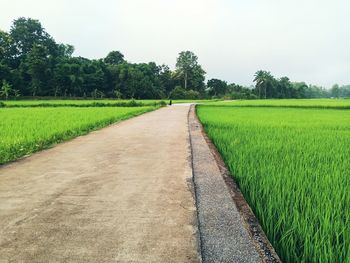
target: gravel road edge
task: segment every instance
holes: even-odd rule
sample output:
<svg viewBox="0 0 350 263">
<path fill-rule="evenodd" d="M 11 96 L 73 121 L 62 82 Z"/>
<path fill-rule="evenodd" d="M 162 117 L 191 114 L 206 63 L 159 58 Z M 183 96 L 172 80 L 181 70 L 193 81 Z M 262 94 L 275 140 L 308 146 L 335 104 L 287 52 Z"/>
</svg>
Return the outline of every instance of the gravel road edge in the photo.
<svg viewBox="0 0 350 263">
<path fill-rule="evenodd" d="M 198 226 L 200 236 L 199 240 L 201 249 L 202 262 L 254 262 L 277 263 L 282 262 L 267 238 L 258 221 L 242 194 L 222 159 L 215 146 L 207 136 L 196 114 L 196 105 L 192 104 L 190 108 L 188 116 L 188 120 L 192 158 L 193 181 L 195 192 L 197 210 Z"/>
</svg>

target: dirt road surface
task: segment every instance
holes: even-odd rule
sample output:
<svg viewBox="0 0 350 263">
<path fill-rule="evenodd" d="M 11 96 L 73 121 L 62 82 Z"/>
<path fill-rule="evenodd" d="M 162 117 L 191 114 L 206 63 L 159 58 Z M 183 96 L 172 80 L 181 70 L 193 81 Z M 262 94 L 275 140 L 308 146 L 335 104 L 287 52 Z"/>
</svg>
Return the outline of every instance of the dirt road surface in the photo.
<svg viewBox="0 0 350 263">
<path fill-rule="evenodd" d="M 192 191 L 192 175 L 188 135 L 187 116 L 189 105 L 174 105 L 123 122 L 72 140 L 0 168 L 0 262 L 199 262 L 195 206 Z"/>
</svg>

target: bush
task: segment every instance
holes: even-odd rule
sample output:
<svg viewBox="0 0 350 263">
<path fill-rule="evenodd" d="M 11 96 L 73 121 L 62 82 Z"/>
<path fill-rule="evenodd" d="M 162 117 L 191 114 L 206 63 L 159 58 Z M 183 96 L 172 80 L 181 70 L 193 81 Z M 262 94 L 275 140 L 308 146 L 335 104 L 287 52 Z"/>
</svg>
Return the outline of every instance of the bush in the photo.
<svg viewBox="0 0 350 263">
<path fill-rule="evenodd" d="M 247 97 L 247 99 L 258 99 L 258 96 L 252 93 L 250 93 Z"/>
<path fill-rule="evenodd" d="M 0 102 L 0 103 L 0 108 L 7 106 L 4 104 L 6 103 Z"/>
<path fill-rule="evenodd" d="M 201 94 L 197 91 L 191 90 L 187 91 L 186 90 L 185 99 L 199 99 L 200 95 Z"/>
<path fill-rule="evenodd" d="M 233 92 L 230 95 L 232 100 L 233 99 L 256 99 L 258 98 L 255 94 L 242 92 Z"/>
<path fill-rule="evenodd" d="M 169 99 L 184 99 L 186 95 L 186 90 L 179 86 L 176 86 L 171 92 L 169 97 L 171 98 Z"/>
<path fill-rule="evenodd" d="M 169 98 L 172 99 L 199 99 L 200 95 L 201 94 L 197 91 L 191 90 L 186 90 L 183 88 L 179 86 L 176 86 L 172 92 L 170 94 Z"/>
<path fill-rule="evenodd" d="M 134 107 L 139 106 L 139 103 L 134 99 L 132 99 L 132 100 L 128 102 L 128 106 Z"/>
</svg>

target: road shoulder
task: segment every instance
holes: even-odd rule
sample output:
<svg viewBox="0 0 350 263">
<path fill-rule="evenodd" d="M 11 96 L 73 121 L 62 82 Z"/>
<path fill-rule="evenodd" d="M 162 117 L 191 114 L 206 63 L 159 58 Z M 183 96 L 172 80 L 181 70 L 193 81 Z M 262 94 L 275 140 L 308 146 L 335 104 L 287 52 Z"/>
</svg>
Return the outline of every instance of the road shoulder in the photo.
<svg viewBox="0 0 350 263">
<path fill-rule="evenodd" d="M 200 236 L 202 261 L 205 262 L 281 262 L 267 239 L 258 222 L 229 173 L 215 147 L 204 133 L 203 128 L 195 113 L 195 106 L 193 105 L 190 110 L 188 118 L 192 152 L 192 159 L 193 171 Z"/>
</svg>

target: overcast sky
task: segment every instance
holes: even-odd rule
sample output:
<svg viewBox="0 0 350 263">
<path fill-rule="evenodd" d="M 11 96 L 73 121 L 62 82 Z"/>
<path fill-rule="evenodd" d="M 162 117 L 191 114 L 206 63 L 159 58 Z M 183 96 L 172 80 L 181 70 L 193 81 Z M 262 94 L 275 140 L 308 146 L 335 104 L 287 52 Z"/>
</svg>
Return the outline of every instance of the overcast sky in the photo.
<svg viewBox="0 0 350 263">
<path fill-rule="evenodd" d="M 75 48 L 75 55 L 90 58 L 103 58 L 111 50 L 120 50 L 129 62 L 145 62 L 154 61 L 159 64 L 165 63 L 174 68 L 177 55 L 181 50 L 191 50 L 197 54 L 200 63 L 207 72 L 207 78 L 218 78 L 244 85 L 252 85 L 253 73 L 260 69 L 271 71 L 275 77 L 288 76 L 293 81 L 300 81 L 330 87 L 333 83 L 350 84 L 350 0 L 345 0 L 54 0 L 1 0 L 0 29 L 9 31 L 13 19 L 23 16 L 38 19 L 57 42 L 72 44 Z"/>
</svg>

